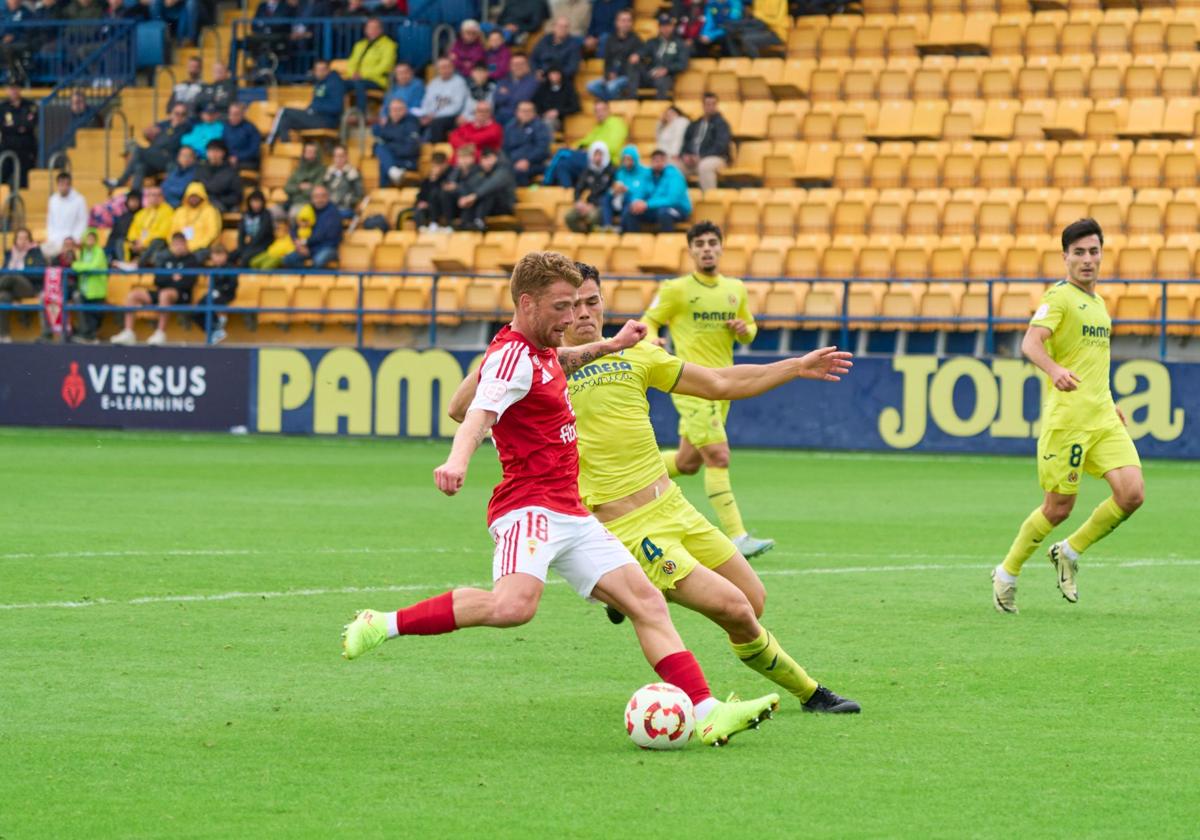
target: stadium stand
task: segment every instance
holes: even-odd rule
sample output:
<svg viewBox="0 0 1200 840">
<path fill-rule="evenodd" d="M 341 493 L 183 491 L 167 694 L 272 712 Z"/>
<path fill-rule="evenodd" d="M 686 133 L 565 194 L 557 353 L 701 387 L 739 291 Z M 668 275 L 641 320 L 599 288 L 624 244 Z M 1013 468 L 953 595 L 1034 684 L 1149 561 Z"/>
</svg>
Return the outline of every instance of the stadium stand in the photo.
<svg viewBox="0 0 1200 840">
<path fill-rule="evenodd" d="M 1200 269 L 1200 157 L 1195 144 L 1200 127 L 1200 4 L 1108 9 L 1088 0 L 864 0 L 861 13 L 797 16 L 778 45 L 747 56 L 694 43 L 692 57 L 674 79 L 674 104 L 690 120 L 701 118 L 703 94 L 714 93 L 733 137 L 730 152 L 708 191 L 690 178 L 691 219 L 712 219 L 727 231 L 724 273 L 747 276 L 766 326 L 762 342 L 788 342 L 779 333 L 833 330 L 887 333 L 893 349 L 897 333 L 936 334 L 937 347 L 961 346 L 946 335 L 1012 331 L 1027 318 L 1044 283 L 1062 274 L 1055 231 L 1080 216 L 1095 216 L 1107 234 L 1102 290 L 1123 334 L 1189 336 L 1198 332 L 1200 286 L 1189 282 Z M 336 265 L 329 274 L 243 272 L 227 331 L 235 340 L 422 342 L 438 327 L 486 326 L 505 317 L 502 275 L 525 250 L 547 246 L 595 264 L 608 276 L 612 315 L 638 314 L 653 292 L 653 278 L 690 269 L 682 232 L 569 231 L 564 219 L 576 202 L 573 189 L 533 183 L 516 189 L 512 211 L 489 217 L 484 231 L 415 223 L 413 210 L 436 184 L 427 181 L 435 152 L 453 156 L 451 144 L 421 142 L 436 56 L 450 53 L 455 31 L 482 11 L 476 2 L 411 3 L 406 16 L 376 10 L 400 60 L 413 66 L 416 82 L 391 91 L 365 89 L 366 114 L 348 88 L 339 125 L 301 130 L 296 140 L 317 142 L 324 168 L 334 145 L 344 143 L 366 195 L 348 219 Z M 168 100 L 211 94 L 213 65 L 229 63 L 248 122 L 265 138 L 284 107 L 302 111 L 318 100 L 309 74 L 316 59 L 328 60 L 340 80 L 352 81 L 351 51 L 362 38 L 366 17 L 301 17 L 273 23 L 267 3 L 247 8 L 221 7 L 194 47 L 175 47 L 172 66 L 145 86 L 125 85 L 87 123 L 74 128 L 65 159 L 89 207 L 113 206 L 103 181 L 124 170 L 126 147 L 167 116 Z M 662 116 L 669 104 L 645 78 L 609 106 L 622 135 L 603 133 L 619 169 L 627 142 L 645 163 L 666 138 Z M 574 96 L 550 92 L 565 110 L 544 114 L 557 151 L 595 138 L 588 84 L 604 78 L 602 56 L 571 36 L 578 71 L 566 82 Z M 241 172 L 245 193 L 259 188 L 294 228 L 312 181 L 296 181 L 302 142 L 262 145 L 260 166 Z M 415 165 L 390 180 L 370 156 L 388 97 L 403 98 L 419 150 Z M 56 169 L 34 168 L 24 189 L 1 187 L 8 231 L 27 226 L 43 242 Z M 119 308 L 131 287 L 151 282 L 144 265 L 110 272 L 108 302 Z M 635 35 L 649 41 L 665 26 L 658 1 L 634 0 Z M 510 26 L 510 52 L 528 54 L 547 35 L 538 22 L 532 31 Z M 241 213 L 227 212 L 220 241 L 236 251 Z M 667 148 L 674 165 L 691 172 L 696 147 Z M 491 80 L 461 85 L 475 101 L 495 95 Z M 27 312 L 13 335 L 29 339 L 39 326 Z M 199 57 L 203 79 L 189 80 L 185 64 Z M 198 342 L 203 335 L 180 326 L 170 337 Z M 492 188 L 481 176 L 454 195 Z M 524 95 L 539 102 L 536 86 L 526 82 Z M 31 102 L 47 92 L 28 88 Z"/>
</svg>

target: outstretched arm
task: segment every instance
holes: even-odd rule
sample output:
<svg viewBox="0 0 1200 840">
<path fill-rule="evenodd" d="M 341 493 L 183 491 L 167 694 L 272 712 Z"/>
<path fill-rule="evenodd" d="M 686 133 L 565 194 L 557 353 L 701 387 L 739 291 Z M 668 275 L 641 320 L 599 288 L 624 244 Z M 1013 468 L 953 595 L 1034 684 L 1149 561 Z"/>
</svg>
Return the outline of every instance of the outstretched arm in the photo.
<svg viewBox="0 0 1200 840">
<path fill-rule="evenodd" d="M 798 378 L 835 382 L 840 381 L 841 376 L 848 373 L 853 365 L 851 353 L 830 346 L 813 351 L 804 356 L 767 364 L 746 364 L 717 369 L 712 369 L 693 364 L 685 364 L 672 392 L 712 400 L 737 400 L 759 395 Z"/>
<path fill-rule="evenodd" d="M 445 463 L 434 470 L 435 484 L 439 490 L 449 496 L 456 494 L 464 484 L 471 456 L 483 441 L 490 429 L 497 419 L 496 413 L 489 410 L 477 409 L 469 412 L 455 436 L 450 454 Z"/>
<path fill-rule="evenodd" d="M 559 363 L 566 375 L 570 375 L 600 357 L 626 349 L 633 346 L 646 337 L 647 333 L 646 326 L 638 321 L 628 320 L 615 337 L 573 347 L 560 347 L 558 351 Z"/>
</svg>

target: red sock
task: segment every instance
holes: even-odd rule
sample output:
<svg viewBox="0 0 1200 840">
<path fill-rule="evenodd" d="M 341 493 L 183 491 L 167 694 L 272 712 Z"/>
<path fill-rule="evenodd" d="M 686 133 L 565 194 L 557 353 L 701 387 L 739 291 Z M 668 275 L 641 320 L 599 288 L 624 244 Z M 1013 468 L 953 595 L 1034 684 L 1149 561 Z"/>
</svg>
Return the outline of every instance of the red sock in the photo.
<svg viewBox="0 0 1200 840">
<path fill-rule="evenodd" d="M 711 692 L 700 665 L 690 651 L 685 650 L 665 656 L 653 668 L 663 681 L 672 684 L 687 694 L 694 706 L 712 697 Z"/>
<path fill-rule="evenodd" d="M 437 635 L 451 632 L 457 629 L 454 616 L 452 591 L 420 602 L 396 612 L 397 626 L 399 635 Z"/>
</svg>

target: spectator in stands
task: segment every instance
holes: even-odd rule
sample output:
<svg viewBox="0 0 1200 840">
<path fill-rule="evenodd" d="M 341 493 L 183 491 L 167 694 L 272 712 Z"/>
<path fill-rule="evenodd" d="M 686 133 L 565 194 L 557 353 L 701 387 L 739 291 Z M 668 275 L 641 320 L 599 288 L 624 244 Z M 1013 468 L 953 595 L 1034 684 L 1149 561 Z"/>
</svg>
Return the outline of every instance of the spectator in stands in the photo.
<svg viewBox="0 0 1200 840">
<path fill-rule="evenodd" d="M 150 306 L 168 307 L 177 304 L 188 307 L 192 301 L 192 293 L 197 279 L 196 275 L 183 272 L 199 267 L 200 261 L 189 249 L 188 241 L 183 234 L 178 232 L 171 235 L 169 250 L 158 265 L 165 273 L 156 274 L 154 278 L 154 289 L 134 288 L 127 295 L 125 305 L 129 307 Z M 111 338 L 111 343 L 119 345 L 136 345 L 137 337 L 134 331 L 135 311 L 125 312 L 123 329 Z M 150 345 L 161 345 L 166 343 L 166 330 L 169 314 L 165 309 L 159 313 L 156 328 L 146 343 Z"/>
<path fill-rule="evenodd" d="M 481 180 L 476 151 L 474 145 L 468 144 L 458 149 L 455 160 L 441 183 L 441 189 L 434 196 L 433 217 L 436 225 L 458 226 L 461 214 L 458 204 L 458 199 L 469 192 L 472 187 Z"/>
<path fill-rule="evenodd" d="M 126 4 L 124 0 L 107 0 L 102 17 L 107 21 L 113 22 L 127 20 L 131 20 L 141 23 L 150 19 L 150 10 L 139 3 Z"/>
<path fill-rule="evenodd" d="M 219 211 L 210 202 L 204 185 L 197 181 L 188 185 L 183 202 L 173 213 L 171 228 L 172 235 L 179 233 L 184 235 L 189 250 L 201 261 L 206 258 L 208 250 L 219 237 L 222 229 L 222 219 Z"/>
<path fill-rule="evenodd" d="M 681 157 L 685 136 L 690 123 L 676 105 L 672 104 L 665 109 L 658 123 L 656 131 L 656 147 L 665 151 L 671 163 L 682 169 Z"/>
<path fill-rule="evenodd" d="M 506 125 L 515 115 L 517 105 L 521 102 L 533 100 L 538 90 L 539 82 L 537 78 L 531 71 L 527 57 L 522 54 L 515 54 L 511 59 L 508 75 L 498 81 L 492 100 L 497 121 Z"/>
<path fill-rule="evenodd" d="M 504 132 L 503 151 L 507 161 L 511 164 L 518 186 L 528 186 L 532 178 L 543 174 L 550 155 L 551 135 L 544 122 L 537 117 L 536 110 L 531 102 L 524 102 L 518 105 L 516 117 L 506 125 Z"/>
<path fill-rule="evenodd" d="M 366 17 L 369 13 L 366 9 L 364 0 L 346 0 L 346 4 L 336 6 L 333 11 L 333 16 L 340 18 L 355 18 Z"/>
<path fill-rule="evenodd" d="M 501 30 L 495 29 L 487 35 L 485 58 L 490 80 L 497 82 L 509 75 L 512 54 L 504 39 L 504 35 Z"/>
<path fill-rule="evenodd" d="M 245 119 L 245 105 L 235 102 L 230 105 L 227 119 L 224 124 L 223 138 L 229 150 L 229 162 L 240 170 L 258 170 L 261 164 L 261 147 L 263 138 L 257 126 Z"/>
<path fill-rule="evenodd" d="M 20 187 L 25 188 L 28 183 L 28 174 L 37 162 L 38 146 L 38 109 L 35 103 L 25 100 L 20 87 L 10 83 L 8 91 L 8 100 L 0 104 L 0 151 L 10 151 L 15 153 L 20 164 L 21 176 Z M 0 174 L 0 180 L 6 183 L 12 183 L 12 164 L 6 159 Z"/>
<path fill-rule="evenodd" d="M 215 307 L 227 307 L 234 302 L 239 284 L 238 274 L 221 271 L 231 267 L 230 254 L 223 244 L 216 242 L 210 250 L 206 265 L 217 270 L 210 277 L 209 293 L 206 299 L 198 300 L 197 303 L 210 303 Z M 226 339 L 227 314 L 214 312 L 211 321 L 212 326 L 211 343 L 216 344 Z M 209 324 L 206 311 L 192 312 L 189 317 L 192 322 L 201 329 L 207 329 Z"/>
<path fill-rule="evenodd" d="M 63 249 L 64 239 L 70 238 L 77 242 L 81 241 L 88 224 L 88 209 L 86 200 L 72 185 L 72 179 L 70 173 L 62 172 L 56 177 L 56 190 L 49 200 L 46 219 L 46 238 L 41 250 L 47 258 L 55 258 Z"/>
<path fill-rule="evenodd" d="M 532 66 L 540 78 L 544 78 L 550 68 L 556 67 L 561 70 L 566 83 L 572 85 L 580 66 L 582 45 L 579 39 L 571 35 L 569 21 L 564 17 L 555 19 L 552 31 L 542 36 L 533 49 L 530 58 Z"/>
<path fill-rule="evenodd" d="M 224 125 L 220 120 L 221 115 L 216 105 L 211 103 L 204 107 L 201 113 L 201 121 L 193 126 L 191 130 L 182 138 L 183 145 L 192 148 L 198 158 L 204 159 L 207 153 L 208 144 L 213 140 L 222 139 L 224 132 Z"/>
<path fill-rule="evenodd" d="M 457 73 L 464 77 L 468 76 L 473 68 L 478 64 L 486 64 L 486 48 L 482 38 L 482 33 L 479 23 L 473 19 L 467 19 L 461 24 L 458 38 L 450 48 L 449 56 Z"/>
<path fill-rule="evenodd" d="M 315 213 L 311 204 L 304 204 L 294 218 L 295 231 L 286 219 L 276 220 L 272 243 L 266 250 L 251 258 L 247 263 L 251 268 L 268 269 L 278 268 L 283 264 L 283 259 L 296 250 L 295 239 L 306 238 L 311 234 Z"/>
<path fill-rule="evenodd" d="M 592 0 L 549 0 L 550 14 L 553 18 L 565 17 L 569 22 L 569 30 L 572 35 L 582 40 L 586 36 L 592 13 Z"/>
<path fill-rule="evenodd" d="M 592 54 L 599 54 L 605 44 L 601 43 L 616 29 L 616 22 L 618 14 L 623 10 L 630 8 L 630 0 L 593 0 L 590 20 L 584 44 L 585 49 Z"/>
<path fill-rule="evenodd" d="M 406 62 L 402 61 L 396 65 L 393 74 L 393 81 L 381 107 L 383 114 L 387 115 L 390 102 L 394 99 L 400 99 L 405 102 L 409 111 L 414 112 L 420 108 L 425 94 L 425 84 L 422 79 L 415 77 L 412 66 Z"/>
<path fill-rule="evenodd" d="M 458 117 L 464 110 L 469 93 L 466 81 L 455 73 L 453 64 L 447 57 L 437 59 L 435 78 L 427 85 L 418 116 L 425 129 L 427 140 L 431 142 L 444 142 L 455 127 Z"/>
<path fill-rule="evenodd" d="M 568 84 L 559 68 L 551 68 L 535 93 L 533 100 L 541 118 L 545 121 L 552 133 L 558 132 L 563 125 L 565 118 L 580 112 L 580 105 L 577 93 L 573 84 Z"/>
<path fill-rule="evenodd" d="M 788 0 L 753 0 L 753 16 L 764 23 L 775 35 L 782 44 L 787 42 L 792 23 Z"/>
<path fill-rule="evenodd" d="M 451 147 L 456 150 L 469 143 L 477 149 L 488 148 L 499 151 L 503 143 L 503 129 L 493 118 L 491 105 L 488 101 L 478 102 L 475 108 L 474 119 L 461 125 L 451 133 L 449 140 Z"/>
<path fill-rule="evenodd" d="M 296 250 L 283 259 L 283 266 L 290 268 L 298 268 L 308 265 L 315 268 L 325 268 L 336 260 L 343 233 L 342 226 L 342 218 L 337 208 L 331 203 L 329 191 L 325 186 L 318 184 L 312 190 L 311 203 L 315 216 L 311 233 L 306 237 L 300 237 L 296 243 Z"/>
<path fill-rule="evenodd" d="M 644 42 L 633 32 L 633 16 L 631 10 L 623 9 L 617 14 L 615 31 L 606 39 L 602 53 L 604 64 L 604 78 L 595 80 L 587 85 L 587 91 L 597 98 L 609 100 L 635 98 L 641 75 L 641 53 Z"/>
<path fill-rule="evenodd" d="M 622 214 L 621 225 L 622 232 L 637 232 L 645 225 L 655 226 L 658 232 L 673 232 L 678 223 L 687 219 L 692 210 L 686 179 L 678 169 L 669 162 L 665 150 L 657 149 L 652 153 L 649 178 L 644 181 L 642 191 L 627 203 Z"/>
<path fill-rule="evenodd" d="M 731 55 L 736 52 L 730 48 L 727 29 L 730 24 L 743 19 L 744 11 L 742 0 L 709 0 L 706 6 L 704 24 L 697 40 L 701 45 L 708 46 L 718 55 Z"/>
<path fill-rule="evenodd" d="M 12 273 L 0 275 L 0 304 L 6 304 L 36 297 L 41 287 L 40 275 L 25 275 L 24 270 L 45 268 L 46 259 L 33 239 L 31 231 L 27 228 L 20 228 L 16 233 L 11 247 L 4 257 L 4 270 Z M 11 343 L 10 326 L 11 311 L 0 311 L 0 343 Z"/>
<path fill-rule="evenodd" d="M 468 97 L 462 113 L 459 118 L 460 124 L 474 120 L 477 105 L 481 102 L 492 104 L 497 84 L 489 78 L 486 65 L 480 63 L 473 68 L 468 82 Z"/>
<path fill-rule="evenodd" d="M 318 60 L 314 65 L 314 84 L 312 101 L 307 109 L 281 108 L 266 142 L 273 145 L 276 139 L 280 137 L 287 140 L 292 130 L 337 128 L 343 112 L 346 92 L 344 83 L 339 74 L 331 70 L 327 60 Z"/>
<path fill-rule="evenodd" d="M 576 144 L 576 148 L 572 150 L 563 149 L 556 154 L 546 172 L 545 184 L 572 187 L 580 173 L 587 167 L 588 158 L 584 149 L 589 148 L 594 141 L 599 140 L 605 142 L 613 156 L 620 150 L 628 135 L 628 127 L 623 119 L 612 114 L 608 101 L 598 100 L 594 103 L 595 127 Z"/>
<path fill-rule="evenodd" d="M 414 225 L 419 231 L 424 232 L 444 221 L 438 218 L 439 197 L 443 190 L 443 185 L 448 178 L 450 171 L 447 156 L 442 152 L 434 152 L 426 176 L 420 183 L 416 203 L 412 210 Z"/>
<path fill-rule="evenodd" d="M 241 175 L 228 161 L 228 147 L 223 140 L 218 139 L 209 142 L 206 148 L 206 161 L 197 167 L 196 180 L 204 185 L 210 201 L 222 213 L 235 211 L 241 205 L 243 190 Z"/>
<path fill-rule="evenodd" d="M 246 39 L 247 51 L 253 59 L 256 71 L 253 78 L 260 79 L 263 71 L 273 71 L 279 62 L 281 53 L 286 50 L 292 26 L 287 21 L 295 15 L 294 7 L 281 0 L 263 0 L 256 9 L 250 31 Z"/>
<path fill-rule="evenodd" d="M 212 66 L 213 81 L 202 86 L 201 92 L 195 101 L 196 110 L 201 111 L 209 105 L 215 106 L 222 117 L 227 114 L 231 105 L 237 101 L 238 91 L 236 80 L 232 79 L 226 65 L 220 62 L 215 62 Z"/>
<path fill-rule="evenodd" d="M 421 127 L 419 121 L 409 113 L 404 100 L 398 98 L 390 101 L 386 113 L 372 129 L 376 139 L 373 150 L 380 169 L 379 185 L 400 186 L 406 171 L 416 170 L 419 161 L 421 142 Z"/>
<path fill-rule="evenodd" d="M 129 256 L 127 245 L 128 236 L 134 217 L 142 208 L 142 193 L 137 190 L 130 190 L 123 198 L 121 211 L 113 216 L 110 230 L 105 249 L 109 264 L 127 261 Z"/>
<path fill-rule="evenodd" d="M 25 27 L 4 25 L 34 22 L 39 18 L 38 12 L 32 5 L 28 5 L 22 0 L 6 0 L 4 8 L 0 9 L 0 64 L 7 70 L 8 78 L 11 82 L 21 85 L 28 83 L 28 65 L 41 45 L 33 30 Z"/>
<path fill-rule="evenodd" d="M 167 251 L 173 216 L 173 209 L 164 201 L 161 188 L 149 183 L 143 190 L 144 206 L 134 215 L 126 236 L 129 263 L 117 266 L 128 271 L 139 266 L 146 267 L 155 265 L 160 257 Z"/>
<path fill-rule="evenodd" d="M 94 305 L 102 305 L 106 303 L 108 279 L 108 260 L 104 250 L 99 244 L 97 229 L 88 227 L 84 240 L 70 266 L 75 275 L 75 290 L 72 296 L 73 302 Z M 80 313 L 80 328 L 77 338 L 84 343 L 96 343 L 96 336 L 103 320 L 103 311 L 87 310 Z"/>
<path fill-rule="evenodd" d="M 506 0 L 497 23 L 504 31 L 508 40 L 517 44 L 522 44 L 529 35 L 541 29 L 548 17 L 548 9 L 546 0 Z"/>
<path fill-rule="evenodd" d="M 331 163 L 325 171 L 322 181 L 329 193 L 329 200 L 345 220 L 352 218 L 365 193 L 362 175 L 350 162 L 346 148 L 340 145 L 334 148 Z"/>
<path fill-rule="evenodd" d="M 368 90 L 386 91 L 388 80 L 396 65 L 397 43 L 385 34 L 383 23 L 376 16 L 368 19 L 364 27 L 364 38 L 354 45 L 348 62 L 347 71 L 350 76 L 349 85 L 355 96 L 355 104 L 365 120 L 368 107 Z"/>
<path fill-rule="evenodd" d="M 95 0 L 70 0 L 63 11 L 62 16 L 64 20 L 74 21 L 97 20 L 103 17 L 103 10 Z"/>
<path fill-rule="evenodd" d="M 650 170 L 640 163 L 640 155 L 635 145 L 631 144 L 622 149 L 620 161 L 610 193 L 610 203 L 606 220 L 624 216 L 625 207 L 644 192 L 650 176 Z"/>
<path fill-rule="evenodd" d="M 394 18 L 403 17 L 408 14 L 408 0 L 380 0 L 376 10 L 377 15 L 382 18 Z"/>
<path fill-rule="evenodd" d="M 187 44 L 195 45 L 200 29 L 201 6 L 199 0 L 152 0 L 152 16 L 156 19 L 166 21 L 173 31 L 175 42 L 180 45 Z"/>
<path fill-rule="evenodd" d="M 728 123 L 718 110 L 718 97 L 710 91 L 703 95 L 703 116 L 689 125 L 685 134 L 683 152 L 681 158 L 687 175 L 697 174 L 701 190 L 706 191 L 717 187 L 719 173 L 729 159 L 732 133 Z"/>
<path fill-rule="evenodd" d="M 237 240 L 237 248 L 231 259 L 235 264 L 245 266 L 255 257 L 267 250 L 274 240 L 274 219 L 267 208 L 265 196 L 261 190 L 256 189 L 247 196 L 244 211 L 238 225 Z"/>
<path fill-rule="evenodd" d="M 575 183 L 574 204 L 565 219 L 568 228 L 574 232 L 588 233 L 598 225 L 611 226 L 612 218 L 610 192 L 615 181 L 616 169 L 612 166 L 609 148 L 601 141 L 595 141 L 588 149 L 588 166 L 581 174 Z"/>
<path fill-rule="evenodd" d="M 468 188 L 460 191 L 458 201 L 460 229 L 481 232 L 486 231 L 486 219 L 491 216 L 512 214 L 515 206 L 515 192 L 516 184 L 512 170 L 495 149 L 488 147 L 481 150 L 479 158 L 477 178 L 471 181 Z"/>
<path fill-rule="evenodd" d="M 180 146 L 175 165 L 162 182 L 163 195 L 166 201 L 171 207 L 176 208 L 180 206 L 184 198 L 187 189 L 193 182 L 197 176 L 196 155 L 191 146 Z"/>
<path fill-rule="evenodd" d="M 677 20 L 677 36 L 694 52 L 696 45 L 705 21 L 706 0 L 674 0 L 671 16 Z"/>
<path fill-rule="evenodd" d="M 188 117 L 196 113 L 196 103 L 205 88 L 202 76 L 202 64 L 199 57 L 190 57 L 186 64 L 187 78 L 175 84 L 172 89 L 172 93 L 167 105 L 168 112 L 172 111 L 178 103 L 188 107 Z"/>
<path fill-rule="evenodd" d="M 188 105 L 180 103 L 172 107 L 168 119 L 147 127 L 143 133 L 148 142 L 147 146 L 133 146 L 129 151 L 129 160 L 123 173 L 118 179 L 107 179 L 103 182 L 110 190 L 131 182 L 133 189 L 140 189 L 146 177 L 161 175 L 171 167 L 178 154 L 183 138 L 192 128 L 188 118 Z"/>
<path fill-rule="evenodd" d="M 309 202 L 313 187 L 321 182 L 325 167 L 321 159 L 319 149 L 316 143 L 309 142 L 304 144 L 300 160 L 285 184 L 284 188 L 287 199 L 287 207 L 293 208 Z"/>
<path fill-rule="evenodd" d="M 687 69 L 689 61 L 689 49 L 682 39 L 678 37 L 676 21 L 670 15 L 664 14 L 658 18 L 659 34 L 645 43 L 642 54 L 641 71 L 641 86 L 655 87 L 657 99 L 671 99 L 676 77 Z"/>
</svg>

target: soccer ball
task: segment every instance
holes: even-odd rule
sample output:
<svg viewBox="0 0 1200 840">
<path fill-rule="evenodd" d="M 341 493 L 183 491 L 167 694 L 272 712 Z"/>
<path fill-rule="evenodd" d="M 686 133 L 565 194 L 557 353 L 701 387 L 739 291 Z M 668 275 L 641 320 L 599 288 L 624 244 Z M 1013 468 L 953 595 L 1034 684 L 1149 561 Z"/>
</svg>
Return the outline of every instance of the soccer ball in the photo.
<svg viewBox="0 0 1200 840">
<path fill-rule="evenodd" d="M 693 705 L 688 696 L 676 686 L 665 683 L 652 683 L 638 689 L 629 700 L 625 710 L 625 725 L 630 738 L 635 744 L 644 749 L 669 750 L 685 747 L 692 736 L 695 724 Z"/>
</svg>

